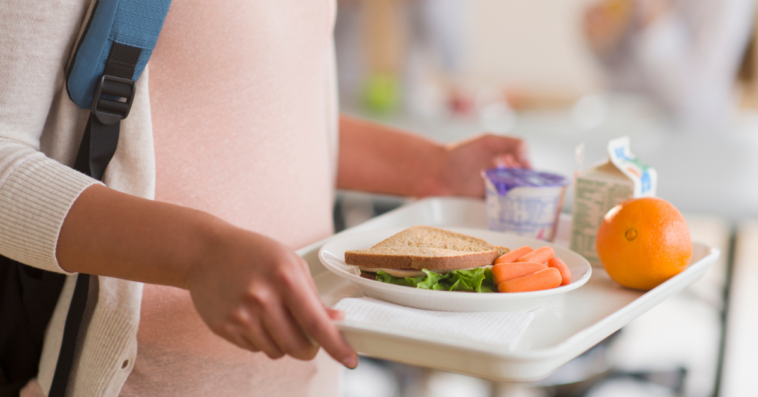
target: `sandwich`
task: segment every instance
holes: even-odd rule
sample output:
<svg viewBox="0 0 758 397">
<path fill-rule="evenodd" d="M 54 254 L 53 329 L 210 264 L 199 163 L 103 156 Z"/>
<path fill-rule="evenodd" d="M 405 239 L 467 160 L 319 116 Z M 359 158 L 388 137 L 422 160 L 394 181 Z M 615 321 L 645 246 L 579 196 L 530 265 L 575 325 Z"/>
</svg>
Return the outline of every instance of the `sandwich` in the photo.
<svg viewBox="0 0 758 397">
<path fill-rule="evenodd" d="M 346 251 L 345 262 L 349 265 L 357 266 L 361 272 L 361 276 L 379 281 L 428 289 L 477 292 L 493 292 L 495 289 L 490 268 L 497 258 L 510 251 L 506 248 L 492 245 L 481 239 L 428 226 L 415 226 L 394 235 L 368 249 Z"/>
</svg>

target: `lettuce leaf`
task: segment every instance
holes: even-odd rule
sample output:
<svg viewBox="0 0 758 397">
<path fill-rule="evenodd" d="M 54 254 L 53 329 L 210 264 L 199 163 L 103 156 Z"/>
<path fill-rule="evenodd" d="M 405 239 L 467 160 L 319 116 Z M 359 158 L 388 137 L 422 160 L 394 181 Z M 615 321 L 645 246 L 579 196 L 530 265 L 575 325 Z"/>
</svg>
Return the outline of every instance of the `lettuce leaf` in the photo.
<svg viewBox="0 0 758 397">
<path fill-rule="evenodd" d="M 424 279 L 415 285 L 417 288 L 430 289 L 434 289 L 434 286 L 438 284 L 440 280 L 444 279 L 447 275 L 439 274 L 425 269 L 421 270 L 427 275 L 418 277 Z"/>
<path fill-rule="evenodd" d="M 494 279 L 490 268 L 477 268 L 468 270 L 456 270 L 443 274 L 438 273 L 423 269 L 421 270 L 427 275 L 415 277 L 394 277 L 381 270 L 377 272 L 376 281 L 425 289 L 453 291 L 460 291 L 484 293 L 495 292 Z"/>
<path fill-rule="evenodd" d="M 387 283 L 416 287 L 416 284 L 411 277 L 395 277 L 388 274 L 381 270 L 376 273 L 376 280 Z"/>
</svg>

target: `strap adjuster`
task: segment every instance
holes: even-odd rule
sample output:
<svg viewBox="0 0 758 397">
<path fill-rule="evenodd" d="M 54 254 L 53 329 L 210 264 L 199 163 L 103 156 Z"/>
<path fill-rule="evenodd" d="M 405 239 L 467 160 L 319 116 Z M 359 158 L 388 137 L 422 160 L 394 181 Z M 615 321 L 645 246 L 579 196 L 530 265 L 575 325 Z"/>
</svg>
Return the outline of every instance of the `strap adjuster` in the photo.
<svg viewBox="0 0 758 397">
<path fill-rule="evenodd" d="M 91 107 L 91 111 L 102 124 L 109 125 L 115 124 L 126 118 L 129 114 L 134 97 L 136 88 L 134 80 L 121 78 L 108 75 L 103 75 L 100 79 L 96 87 Z"/>
</svg>

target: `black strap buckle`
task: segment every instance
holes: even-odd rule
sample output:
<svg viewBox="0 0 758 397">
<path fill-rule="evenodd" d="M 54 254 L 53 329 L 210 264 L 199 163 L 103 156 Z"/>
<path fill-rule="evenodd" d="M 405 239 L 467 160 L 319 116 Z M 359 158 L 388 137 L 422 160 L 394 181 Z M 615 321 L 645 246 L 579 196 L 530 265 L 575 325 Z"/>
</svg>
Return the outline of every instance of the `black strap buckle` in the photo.
<svg viewBox="0 0 758 397">
<path fill-rule="evenodd" d="M 136 89 L 135 80 L 121 78 L 108 75 L 103 75 L 97 85 L 95 91 L 92 102 L 91 111 L 102 124 L 109 125 L 116 124 L 127 117 L 132 105 Z"/>
</svg>

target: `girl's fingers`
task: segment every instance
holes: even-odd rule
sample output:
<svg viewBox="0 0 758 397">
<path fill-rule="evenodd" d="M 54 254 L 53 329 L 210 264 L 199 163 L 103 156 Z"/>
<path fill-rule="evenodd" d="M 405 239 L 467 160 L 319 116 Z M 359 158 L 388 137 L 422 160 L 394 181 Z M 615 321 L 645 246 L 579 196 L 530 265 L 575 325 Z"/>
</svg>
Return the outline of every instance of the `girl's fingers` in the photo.
<svg viewBox="0 0 758 397">
<path fill-rule="evenodd" d="M 516 154 L 516 158 L 522 168 L 527 168 L 531 169 L 532 167 L 528 154 L 528 146 L 526 142 L 522 141 L 518 148 Z"/>
<path fill-rule="evenodd" d="M 264 328 L 282 352 L 295 358 L 303 360 L 308 360 L 314 357 L 318 350 L 318 346 L 309 340 L 300 327 L 294 320 L 288 310 L 280 303 L 276 308 L 265 313 L 262 317 L 262 321 Z"/>
<path fill-rule="evenodd" d="M 235 326 L 228 324 L 222 327 L 222 330 L 218 334 L 232 343 L 244 349 L 254 352 L 259 352 L 260 350 L 256 344 L 244 336 L 244 332 L 245 325 L 239 326 Z"/>
<path fill-rule="evenodd" d="M 337 321 L 341 321 L 345 319 L 345 313 L 342 311 L 333 309 L 326 307 L 325 308 L 329 317 L 333 320 Z"/>
<path fill-rule="evenodd" d="M 509 154 L 505 156 L 506 166 L 512 168 L 520 168 L 520 165 L 513 156 L 514 155 Z"/>
<path fill-rule="evenodd" d="M 354 368 L 358 362 L 357 356 L 351 347 L 347 344 L 337 328 L 333 323 L 323 304 L 315 293 L 309 288 L 293 288 L 285 296 L 286 304 L 296 321 L 306 333 L 325 349 L 333 358 L 349 368 Z"/>
<path fill-rule="evenodd" d="M 301 257 L 298 256 L 298 261 L 305 274 L 308 276 L 308 279 L 312 280 L 312 278 L 309 265 L 307 261 Z"/>
<path fill-rule="evenodd" d="M 512 137 L 493 136 L 485 141 L 491 153 L 495 154 L 493 161 L 495 166 L 503 166 L 515 168 L 531 168 L 531 164 L 528 155 L 528 147 L 525 141 Z"/>
<path fill-rule="evenodd" d="M 522 164 L 517 161 L 513 154 L 505 154 L 497 155 L 493 160 L 493 165 L 497 167 L 518 168 L 522 168 Z"/>
<path fill-rule="evenodd" d="M 260 322 L 256 321 L 246 325 L 241 331 L 240 335 L 251 344 L 255 346 L 264 353 L 271 359 L 277 359 L 283 357 L 284 353 L 269 335 Z"/>
<path fill-rule="evenodd" d="M 254 352 L 260 352 L 261 350 L 252 342 L 240 334 L 229 336 L 228 337 L 232 342 L 245 349 Z"/>
<path fill-rule="evenodd" d="M 492 162 L 494 167 L 507 167 L 507 155 L 502 155 L 502 154 L 494 157 Z"/>
<path fill-rule="evenodd" d="M 307 263 L 305 260 L 302 260 L 303 263 L 305 263 L 307 273 L 306 271 L 305 275 L 308 283 L 310 287 L 314 294 L 318 295 L 318 291 L 316 286 Z"/>
</svg>

